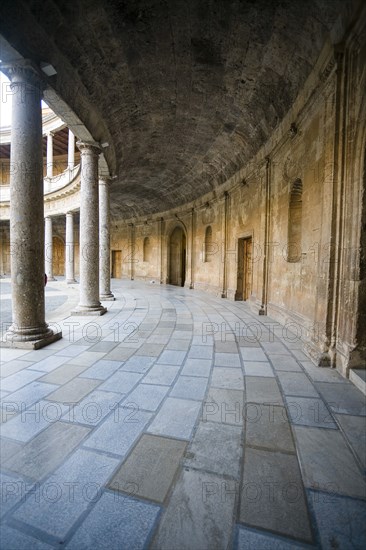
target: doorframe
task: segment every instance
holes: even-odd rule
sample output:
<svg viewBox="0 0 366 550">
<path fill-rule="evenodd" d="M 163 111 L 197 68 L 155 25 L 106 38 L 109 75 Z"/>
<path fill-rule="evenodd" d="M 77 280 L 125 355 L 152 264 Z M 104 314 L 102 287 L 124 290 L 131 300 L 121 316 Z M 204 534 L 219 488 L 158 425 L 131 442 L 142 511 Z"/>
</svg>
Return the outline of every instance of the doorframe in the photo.
<svg viewBox="0 0 366 550">
<path fill-rule="evenodd" d="M 171 237 L 173 233 L 177 228 L 182 230 L 182 232 L 185 238 L 185 257 L 183 262 L 183 255 L 182 257 L 182 264 L 181 268 L 183 273 L 183 269 L 185 266 L 184 280 L 184 284 L 182 285 L 184 288 L 187 277 L 187 269 L 188 263 L 187 259 L 188 253 L 188 238 L 187 231 L 182 222 L 178 221 L 167 234 L 167 242 L 166 246 L 167 254 L 167 276 L 168 284 L 173 284 L 171 283 L 170 270 L 171 266 L 170 257 Z"/>
<path fill-rule="evenodd" d="M 250 287 L 252 292 L 253 286 L 253 258 L 254 236 L 254 231 L 249 231 L 251 232 L 246 232 L 238 235 L 236 239 L 237 243 L 237 255 L 238 253 L 236 264 L 236 282 L 235 301 L 249 301 L 250 297 L 244 300 L 245 275 L 245 265 L 243 265 L 243 287 L 241 293 L 238 290 L 238 274 L 239 258 L 241 245 L 240 243 L 242 242 L 243 251 L 243 257 L 244 255 L 244 241 L 251 239 L 252 245 L 252 265 Z M 244 263 L 244 257 L 243 258 Z"/>
<path fill-rule="evenodd" d="M 122 279 L 122 249 L 111 249 L 110 260 L 110 268 L 111 278 L 120 278 L 118 277 L 114 277 L 115 261 L 114 263 L 115 254 L 113 253 L 120 252 L 121 254 L 120 274 L 121 273 L 120 279 Z"/>
</svg>

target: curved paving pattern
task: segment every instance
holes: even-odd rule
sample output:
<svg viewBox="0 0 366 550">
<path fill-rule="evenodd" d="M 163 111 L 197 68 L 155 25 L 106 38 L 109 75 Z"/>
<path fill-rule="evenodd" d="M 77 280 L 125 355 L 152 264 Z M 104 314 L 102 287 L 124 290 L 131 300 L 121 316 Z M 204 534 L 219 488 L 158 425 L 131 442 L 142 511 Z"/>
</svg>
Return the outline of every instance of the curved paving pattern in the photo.
<svg viewBox="0 0 366 550">
<path fill-rule="evenodd" d="M 1 532 L 1 548 L 89 548 L 220 549 L 361 548 L 365 547 L 365 399 L 355 387 L 333 370 L 316 368 L 306 359 L 298 336 L 267 317 L 255 317 L 245 304 L 218 299 L 197 291 L 125 281 L 114 281 L 113 290 L 117 298 L 105 316 L 93 319 L 69 317 L 60 322 L 65 339 L 35 352 L 1 349 L 2 423 L 1 427 L 3 524 Z"/>
</svg>

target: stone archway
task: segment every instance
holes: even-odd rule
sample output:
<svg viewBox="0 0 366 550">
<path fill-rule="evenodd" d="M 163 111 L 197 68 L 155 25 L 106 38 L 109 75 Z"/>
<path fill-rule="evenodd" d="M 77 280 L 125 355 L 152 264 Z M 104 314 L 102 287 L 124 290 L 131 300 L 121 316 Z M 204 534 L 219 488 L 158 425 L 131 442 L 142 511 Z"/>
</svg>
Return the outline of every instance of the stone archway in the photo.
<svg viewBox="0 0 366 550">
<path fill-rule="evenodd" d="M 184 231 L 181 227 L 177 226 L 171 233 L 168 245 L 169 271 L 169 283 L 173 285 L 181 286 L 183 287 L 185 283 L 186 273 L 186 235 Z"/>
</svg>

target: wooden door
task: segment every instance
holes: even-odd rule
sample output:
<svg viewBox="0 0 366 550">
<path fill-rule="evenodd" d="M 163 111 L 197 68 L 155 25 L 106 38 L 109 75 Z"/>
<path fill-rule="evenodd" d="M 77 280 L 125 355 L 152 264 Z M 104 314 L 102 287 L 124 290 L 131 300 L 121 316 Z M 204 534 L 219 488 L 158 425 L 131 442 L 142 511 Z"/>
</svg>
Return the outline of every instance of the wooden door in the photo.
<svg viewBox="0 0 366 550">
<path fill-rule="evenodd" d="M 248 300 L 251 294 L 252 276 L 252 237 L 240 238 L 238 241 L 238 251 L 237 274 L 237 287 L 235 296 L 235 300 Z"/>
<path fill-rule="evenodd" d="M 120 250 L 112 250 L 112 278 L 122 278 L 122 251 Z"/>
<path fill-rule="evenodd" d="M 184 286 L 186 274 L 186 235 L 180 227 L 176 227 L 171 235 L 169 245 L 169 283 L 173 285 Z"/>
<path fill-rule="evenodd" d="M 63 241 L 58 237 L 54 235 L 53 240 L 53 250 L 52 267 L 54 276 L 60 276 L 65 274 L 65 245 Z"/>
</svg>

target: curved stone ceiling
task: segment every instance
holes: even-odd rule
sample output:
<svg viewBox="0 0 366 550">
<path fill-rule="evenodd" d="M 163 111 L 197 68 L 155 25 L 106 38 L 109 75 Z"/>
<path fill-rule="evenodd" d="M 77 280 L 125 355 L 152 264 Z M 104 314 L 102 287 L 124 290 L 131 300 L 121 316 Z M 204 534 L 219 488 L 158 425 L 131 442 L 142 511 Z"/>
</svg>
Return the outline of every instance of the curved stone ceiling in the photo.
<svg viewBox="0 0 366 550">
<path fill-rule="evenodd" d="M 117 177 L 112 186 L 112 216 L 120 219 L 167 210 L 194 199 L 216 188 L 247 162 L 267 139 L 286 113 L 305 81 L 338 17 L 347 13 L 350 2 L 339 0 L 111 0 L 54 0 L 2 0 L 0 33 L 21 55 L 37 62 L 49 62 L 57 69 L 57 75 L 49 78 L 49 83 L 82 120 L 96 141 L 110 143 L 105 153 L 110 169 Z"/>
</svg>

